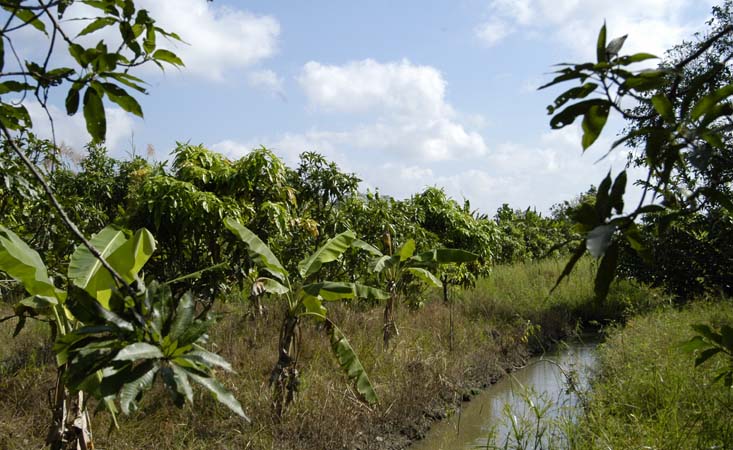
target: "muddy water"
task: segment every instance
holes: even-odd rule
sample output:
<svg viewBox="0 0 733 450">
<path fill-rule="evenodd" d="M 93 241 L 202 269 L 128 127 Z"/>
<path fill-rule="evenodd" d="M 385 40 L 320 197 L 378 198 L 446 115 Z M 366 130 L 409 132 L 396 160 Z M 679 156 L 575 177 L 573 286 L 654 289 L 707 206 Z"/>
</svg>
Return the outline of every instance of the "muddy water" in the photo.
<svg viewBox="0 0 733 450">
<path fill-rule="evenodd" d="M 523 448 L 533 448 L 546 445 L 548 437 L 557 431 L 556 427 L 543 428 L 555 419 L 572 419 L 578 412 L 579 396 L 573 389 L 567 389 L 571 384 L 577 387 L 577 391 L 582 392 L 588 388 L 588 380 L 596 359 L 594 352 L 596 343 L 585 343 L 566 344 L 557 352 L 533 359 L 528 365 L 506 376 L 474 398 L 471 402 L 466 403 L 448 419 L 434 425 L 424 439 L 412 445 L 410 450 L 452 450 L 486 448 L 503 448 L 507 442 L 512 449 L 518 438 L 524 442 Z M 533 431 L 522 436 L 518 435 L 512 426 L 513 420 L 515 424 L 532 423 L 522 429 Z M 544 410 L 539 432 L 541 436 L 537 439 L 535 413 L 539 410 Z"/>
</svg>

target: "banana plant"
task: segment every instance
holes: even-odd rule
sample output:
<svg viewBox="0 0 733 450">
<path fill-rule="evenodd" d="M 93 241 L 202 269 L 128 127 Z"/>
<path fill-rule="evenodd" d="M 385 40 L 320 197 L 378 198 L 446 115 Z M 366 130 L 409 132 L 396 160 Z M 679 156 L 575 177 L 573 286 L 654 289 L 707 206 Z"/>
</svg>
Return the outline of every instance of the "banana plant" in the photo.
<svg viewBox="0 0 733 450">
<path fill-rule="evenodd" d="M 409 239 L 393 253 L 391 239 L 387 239 L 387 250 L 388 254 L 384 254 L 375 247 L 367 243 L 359 241 L 356 245 L 375 256 L 371 265 L 371 270 L 376 273 L 386 286 L 389 295 L 385 304 L 383 334 L 384 349 L 388 348 L 391 338 L 399 334 L 395 317 L 395 309 L 399 296 L 405 293 L 406 287 L 410 280 L 415 278 L 431 286 L 441 288 L 444 284 L 431 272 L 444 264 L 471 262 L 479 257 L 471 252 L 459 249 L 441 248 L 435 249 L 415 255 L 416 245 L 414 239 Z"/>
<path fill-rule="evenodd" d="M 100 407 L 108 410 L 117 427 L 117 400 L 123 413 L 128 414 L 137 408 L 137 403 L 157 379 L 161 379 L 178 407 L 193 400 L 190 379 L 205 387 L 223 404 L 248 421 L 240 404 L 213 376 L 215 366 L 231 372 L 231 367 L 223 358 L 204 349 L 212 319 L 202 320 L 195 318 L 195 305 L 190 292 L 175 300 L 167 284 L 154 281 L 144 284 L 140 272 L 155 250 L 155 239 L 146 229 L 140 229 L 131 236 L 122 229 L 111 226 L 102 230 L 90 240 L 92 245 L 124 281 L 125 286 L 119 286 L 112 275 L 86 247 L 81 246 L 71 255 L 66 281 L 66 289 L 60 289 L 51 278 L 40 256 L 8 228 L 0 226 L 0 270 L 22 284 L 29 295 L 15 306 L 15 315 L 19 320 L 16 333 L 20 332 L 27 318 L 42 318 L 51 324 L 57 363 L 57 383 L 54 391 L 52 423 L 47 438 L 47 444 L 53 449 L 76 448 L 93 448 L 86 398 L 92 396 L 99 400 Z"/>
<path fill-rule="evenodd" d="M 330 239 L 312 254 L 299 262 L 297 274 L 291 276 L 266 244 L 250 230 L 233 218 L 225 218 L 225 226 L 246 244 L 251 259 L 259 267 L 261 275 L 256 282 L 264 291 L 281 299 L 285 308 L 285 314 L 280 330 L 278 348 L 278 359 L 268 381 L 273 389 L 273 414 L 277 421 L 293 400 L 299 384 L 297 365 L 299 339 L 297 334 L 301 320 L 309 318 L 323 324 L 330 335 L 331 349 L 340 366 L 354 384 L 361 399 L 369 403 L 377 403 L 378 397 L 367 373 L 354 350 L 343 333 L 327 315 L 326 302 L 363 298 L 381 300 L 390 297 L 386 292 L 369 286 L 348 282 L 320 281 L 318 275 L 323 265 L 338 260 L 348 248 L 359 248 L 361 243 L 351 231 L 343 232 Z"/>
</svg>

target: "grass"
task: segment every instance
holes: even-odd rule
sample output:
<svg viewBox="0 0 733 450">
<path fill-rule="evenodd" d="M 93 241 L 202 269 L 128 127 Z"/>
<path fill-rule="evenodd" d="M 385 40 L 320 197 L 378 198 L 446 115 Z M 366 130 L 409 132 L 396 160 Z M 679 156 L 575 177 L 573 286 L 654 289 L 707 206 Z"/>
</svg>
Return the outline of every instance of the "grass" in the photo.
<svg viewBox="0 0 733 450">
<path fill-rule="evenodd" d="M 482 280 L 475 289 L 455 292 L 453 310 L 436 298 L 417 311 L 398 308 L 399 335 L 387 351 L 382 350 L 382 307 L 329 304 L 330 314 L 357 351 L 379 395 L 380 403 L 370 407 L 361 403 L 332 358 L 326 333 L 314 323 L 304 322 L 300 334 L 302 348 L 298 365 L 301 376 L 300 393 L 279 424 L 270 415 L 271 392 L 266 382 L 276 359 L 277 331 L 283 314 L 273 300 L 268 301 L 268 315 L 253 320 L 246 305 L 231 302 L 218 306 L 224 316 L 211 334 L 212 349 L 231 362 L 237 374 L 218 374 L 243 405 L 254 424 L 247 425 L 198 390 L 194 405 L 177 410 L 158 386 L 145 396 L 139 411 L 121 419 L 121 430 L 108 434 L 109 420 L 105 413 L 98 414 L 93 421 L 97 449 L 215 449 L 219 448 L 300 449 L 346 448 L 379 449 L 398 449 L 421 437 L 432 421 L 443 417 L 478 388 L 488 386 L 504 373 L 505 369 L 522 364 L 530 352 L 579 329 L 584 322 L 609 318 L 621 319 L 631 311 L 662 302 L 663 298 L 643 287 L 621 282 L 613 288 L 609 303 L 601 307 L 593 301 L 591 261 L 584 260 L 577 271 L 551 295 L 547 294 L 561 271 L 563 261 L 548 261 L 496 268 L 489 280 Z M 13 320 L 0 325 L 0 449 L 17 449 L 41 446 L 49 424 L 48 393 L 56 376 L 46 330 L 36 323 L 13 340 Z M 10 307 L 0 304 L 0 317 L 10 312 Z M 449 322 L 453 315 L 453 338 L 451 346 Z"/>
<path fill-rule="evenodd" d="M 733 391 L 719 383 L 711 384 L 715 372 L 724 362 L 723 357 L 717 357 L 698 367 L 694 368 L 694 356 L 681 350 L 679 345 L 693 336 L 692 324 L 706 323 L 718 326 L 724 323 L 733 323 L 733 306 L 728 300 L 712 303 L 699 303 L 680 311 L 668 309 L 632 319 L 625 328 L 615 331 L 600 350 L 600 376 L 594 387 L 584 417 L 566 433 L 571 439 L 573 449 L 623 449 L 638 448 L 661 449 L 733 449 Z"/>
</svg>

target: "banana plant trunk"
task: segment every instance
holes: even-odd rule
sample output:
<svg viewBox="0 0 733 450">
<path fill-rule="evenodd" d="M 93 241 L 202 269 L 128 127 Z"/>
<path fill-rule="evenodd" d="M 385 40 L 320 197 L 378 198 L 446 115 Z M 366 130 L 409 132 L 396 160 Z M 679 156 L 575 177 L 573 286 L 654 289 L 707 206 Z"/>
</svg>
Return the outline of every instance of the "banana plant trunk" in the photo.
<svg viewBox="0 0 733 450">
<path fill-rule="evenodd" d="M 293 400 L 295 393 L 298 389 L 299 379 L 298 372 L 296 368 L 296 331 L 299 318 L 288 313 L 283 321 L 279 337 L 278 360 L 271 373 L 270 380 L 270 385 L 273 389 L 273 416 L 276 421 L 280 420 L 284 411 Z"/>
<path fill-rule="evenodd" d="M 52 422 L 45 442 L 51 450 L 93 450 L 94 446 L 92 436 L 91 423 L 84 399 L 84 395 L 82 391 L 73 396 L 63 384 L 63 376 L 66 366 L 58 367 L 56 386 L 55 385 Z"/>
<path fill-rule="evenodd" d="M 389 293 L 390 295 L 385 305 L 384 315 L 383 336 L 383 342 L 385 351 L 389 346 L 390 340 L 395 336 L 400 335 L 396 324 L 395 315 L 395 308 L 397 301 L 397 291 L 395 282 L 390 282 L 389 289 Z"/>
</svg>

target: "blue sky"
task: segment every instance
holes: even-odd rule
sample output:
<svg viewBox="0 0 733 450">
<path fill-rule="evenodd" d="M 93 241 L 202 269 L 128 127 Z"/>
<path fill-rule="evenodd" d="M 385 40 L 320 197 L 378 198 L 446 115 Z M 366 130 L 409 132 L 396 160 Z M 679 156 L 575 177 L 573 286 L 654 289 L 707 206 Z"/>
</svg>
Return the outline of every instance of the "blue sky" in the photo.
<svg viewBox="0 0 733 450">
<path fill-rule="evenodd" d="M 263 144 L 294 166 L 300 152 L 316 150 L 363 178 L 362 186 L 401 198 L 436 184 L 458 200 L 469 199 L 474 207 L 491 214 L 505 201 L 515 208 L 535 207 L 544 212 L 553 204 L 569 199 L 600 181 L 607 171 L 623 169 L 624 155 L 619 153 L 596 164 L 613 139 L 613 128 L 583 157 L 577 126 L 551 132 L 545 107 L 559 91 L 535 91 L 556 62 L 591 59 L 597 32 L 605 19 L 612 37 L 628 33 L 627 50 L 658 53 L 703 29 L 714 0 L 532 0 L 378 1 L 364 2 L 318 1 L 300 2 L 268 1 L 140 0 L 165 29 L 178 32 L 190 45 L 167 45 L 181 56 L 187 68 L 164 72 L 145 68 L 141 75 L 150 82 L 150 94 L 140 99 L 146 119 L 138 120 L 109 105 L 108 146 L 115 156 L 125 156 L 133 147 L 142 155 L 151 144 L 157 159 L 165 159 L 178 141 L 201 143 L 234 159 Z M 55 111 L 58 139 L 78 150 L 87 139 L 80 117 L 65 118 L 60 109 Z M 39 134 L 48 129 L 37 108 L 29 105 Z"/>
</svg>

